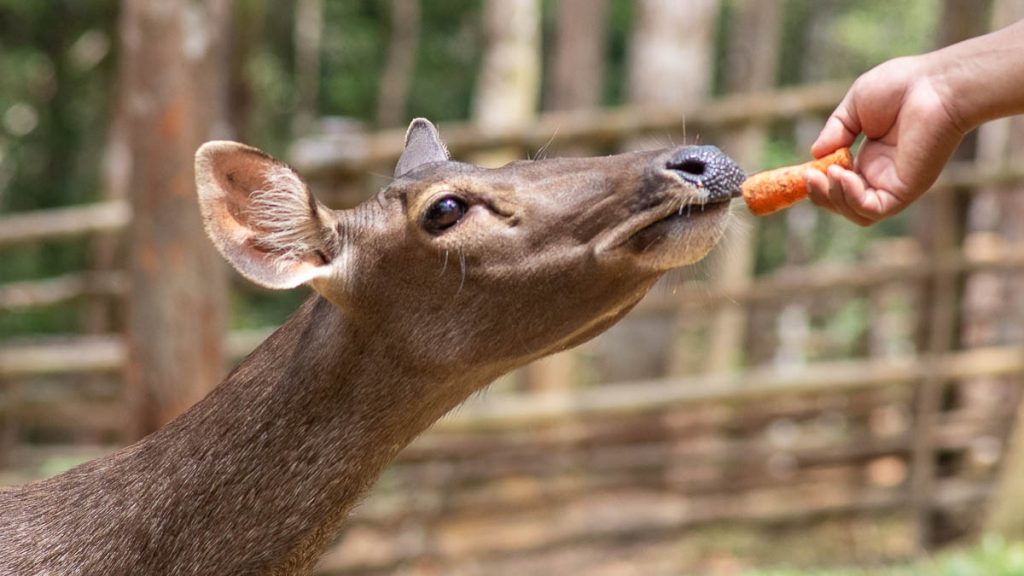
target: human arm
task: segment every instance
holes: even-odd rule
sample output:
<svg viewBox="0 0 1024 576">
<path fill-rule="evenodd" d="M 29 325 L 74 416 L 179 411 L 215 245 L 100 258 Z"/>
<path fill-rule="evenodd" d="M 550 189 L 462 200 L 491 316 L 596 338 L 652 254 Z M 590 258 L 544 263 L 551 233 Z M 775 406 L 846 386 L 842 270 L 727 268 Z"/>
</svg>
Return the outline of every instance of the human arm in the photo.
<svg viewBox="0 0 1024 576">
<path fill-rule="evenodd" d="M 809 172 L 805 174 L 810 198 L 815 204 L 838 213 L 861 225 L 869 225 L 901 211 L 932 186 L 964 135 L 985 121 L 1024 112 L 1024 20 L 998 31 L 926 54 L 890 60 L 869 71 L 856 80 L 823 129 L 811 149 L 812 156 L 820 157 L 844 146 L 850 146 L 861 132 L 866 136 L 859 150 L 854 171 L 833 167 L 825 174 Z"/>
</svg>

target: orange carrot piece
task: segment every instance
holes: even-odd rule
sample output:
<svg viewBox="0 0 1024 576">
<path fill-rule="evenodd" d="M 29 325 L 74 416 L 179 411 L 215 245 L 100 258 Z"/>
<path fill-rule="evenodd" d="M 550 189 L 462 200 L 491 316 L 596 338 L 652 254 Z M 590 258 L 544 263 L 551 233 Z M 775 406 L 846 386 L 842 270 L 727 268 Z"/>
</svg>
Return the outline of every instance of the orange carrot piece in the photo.
<svg viewBox="0 0 1024 576">
<path fill-rule="evenodd" d="M 789 207 L 807 197 L 806 184 L 803 175 L 806 170 L 817 170 L 824 173 L 830 165 L 837 165 L 850 170 L 853 166 L 853 159 L 849 148 L 844 147 L 819 159 L 799 165 L 789 166 L 761 172 L 750 177 L 742 184 L 742 196 L 750 211 L 756 215 L 763 216 Z"/>
</svg>

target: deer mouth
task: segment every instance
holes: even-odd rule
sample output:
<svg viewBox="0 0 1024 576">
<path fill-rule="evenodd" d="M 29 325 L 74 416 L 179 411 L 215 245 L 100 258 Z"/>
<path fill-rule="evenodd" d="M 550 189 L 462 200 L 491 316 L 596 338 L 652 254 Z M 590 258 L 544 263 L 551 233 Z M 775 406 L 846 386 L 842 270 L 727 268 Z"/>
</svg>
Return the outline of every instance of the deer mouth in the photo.
<svg viewBox="0 0 1024 576">
<path fill-rule="evenodd" d="M 718 234 L 715 230 L 721 226 L 729 212 L 728 207 L 732 199 L 731 195 L 693 198 L 691 191 L 685 200 L 675 196 L 664 199 L 657 204 L 632 217 L 614 229 L 598 246 L 598 252 L 612 252 L 623 250 L 634 253 L 652 252 L 656 246 L 667 243 L 687 245 L 694 238 L 714 235 L 716 241 Z"/>
<path fill-rule="evenodd" d="M 688 202 L 659 216 L 655 216 L 652 222 L 643 224 L 628 237 L 625 244 L 630 244 L 641 252 L 646 251 L 660 242 L 677 238 L 697 232 L 703 228 L 704 220 L 718 220 L 727 214 L 733 196 L 721 196 L 707 199 Z M 714 222 L 708 222 L 710 226 Z"/>
</svg>

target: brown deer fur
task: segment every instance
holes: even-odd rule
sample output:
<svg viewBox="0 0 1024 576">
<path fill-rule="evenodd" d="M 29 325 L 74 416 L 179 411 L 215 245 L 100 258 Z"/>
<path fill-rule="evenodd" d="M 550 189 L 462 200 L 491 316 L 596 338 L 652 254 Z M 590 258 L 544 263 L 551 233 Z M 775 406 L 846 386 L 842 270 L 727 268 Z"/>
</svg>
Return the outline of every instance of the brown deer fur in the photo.
<svg viewBox="0 0 1024 576">
<path fill-rule="evenodd" d="M 454 406 L 498 376 L 533 359 L 577 344 L 608 328 L 634 306 L 664 271 L 699 260 L 716 243 L 727 221 L 729 199 L 740 183 L 729 179 L 725 196 L 691 184 L 665 166 L 681 148 L 597 158 L 517 162 L 492 170 L 450 161 L 430 122 L 413 122 L 395 182 L 353 210 L 331 211 L 317 202 L 291 169 L 256 150 L 236 143 L 209 143 L 198 151 L 196 167 L 201 210 L 212 240 L 239 271 L 256 282 L 278 289 L 308 283 L 316 291 L 298 311 L 203 400 L 164 428 L 129 447 L 46 480 L 0 491 L 0 573 L 6 576 L 51 575 L 306 575 L 350 510 L 399 450 Z M 440 231 L 425 224 L 432 206 L 448 195 L 467 208 L 458 222 Z"/>
</svg>

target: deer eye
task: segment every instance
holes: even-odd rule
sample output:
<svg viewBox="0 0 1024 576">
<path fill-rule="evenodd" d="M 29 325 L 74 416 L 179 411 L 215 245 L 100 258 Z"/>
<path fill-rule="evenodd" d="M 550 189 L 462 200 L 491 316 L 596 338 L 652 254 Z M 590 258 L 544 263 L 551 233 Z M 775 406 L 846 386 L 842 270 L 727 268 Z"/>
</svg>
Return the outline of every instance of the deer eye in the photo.
<svg viewBox="0 0 1024 576">
<path fill-rule="evenodd" d="M 423 222 L 424 228 L 433 233 L 438 233 L 451 227 L 458 223 L 466 213 L 468 209 L 467 204 L 460 198 L 453 196 L 446 196 L 434 202 L 427 210 L 424 216 Z"/>
</svg>

